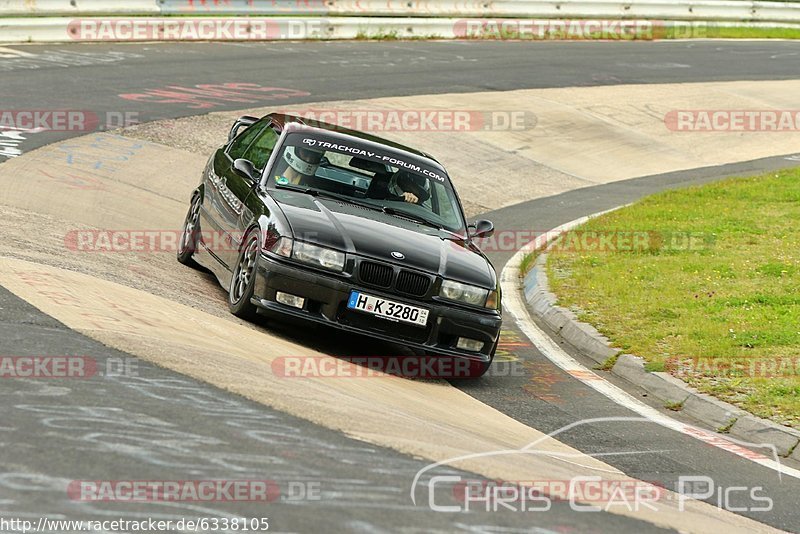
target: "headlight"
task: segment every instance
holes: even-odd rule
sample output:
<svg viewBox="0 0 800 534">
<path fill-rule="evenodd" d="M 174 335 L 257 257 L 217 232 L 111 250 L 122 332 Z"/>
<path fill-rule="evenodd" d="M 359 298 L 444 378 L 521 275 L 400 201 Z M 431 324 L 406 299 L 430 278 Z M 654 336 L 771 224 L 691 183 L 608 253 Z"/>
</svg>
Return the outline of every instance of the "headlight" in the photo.
<svg viewBox="0 0 800 534">
<path fill-rule="evenodd" d="M 280 256 L 289 258 L 292 256 L 293 242 L 292 238 L 284 237 L 279 237 L 270 249 L 271 252 Z"/>
<path fill-rule="evenodd" d="M 441 287 L 440 296 L 449 300 L 467 303 L 471 305 L 483 307 L 486 304 L 489 290 L 449 280 L 445 280 Z"/>
<path fill-rule="evenodd" d="M 314 266 L 334 271 L 342 271 L 344 268 L 346 257 L 344 253 L 327 248 L 299 241 L 296 241 L 288 237 L 280 237 L 269 250 L 273 253 L 280 256 L 288 258 L 292 258 L 300 262 Z"/>
<path fill-rule="evenodd" d="M 331 249 L 298 241 L 295 241 L 291 255 L 291 257 L 297 261 L 325 269 L 340 272 L 344 269 L 345 261 L 345 254 L 341 252 Z"/>
</svg>

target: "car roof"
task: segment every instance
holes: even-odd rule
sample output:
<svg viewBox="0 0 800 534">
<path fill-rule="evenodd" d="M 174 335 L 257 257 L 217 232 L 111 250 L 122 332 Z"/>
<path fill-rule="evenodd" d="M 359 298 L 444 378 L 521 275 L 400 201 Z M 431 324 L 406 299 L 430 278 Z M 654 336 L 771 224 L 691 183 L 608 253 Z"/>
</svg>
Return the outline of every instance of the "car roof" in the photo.
<svg viewBox="0 0 800 534">
<path fill-rule="evenodd" d="M 387 139 L 344 127 L 319 121 L 293 115 L 278 113 L 271 113 L 262 118 L 270 119 L 274 123 L 282 130 L 286 130 L 290 132 L 295 129 L 316 129 L 337 137 L 351 137 L 377 144 L 386 146 L 420 157 L 427 159 L 437 164 L 441 168 L 441 164 L 429 154 Z M 299 125 L 293 128 L 292 124 Z"/>
</svg>

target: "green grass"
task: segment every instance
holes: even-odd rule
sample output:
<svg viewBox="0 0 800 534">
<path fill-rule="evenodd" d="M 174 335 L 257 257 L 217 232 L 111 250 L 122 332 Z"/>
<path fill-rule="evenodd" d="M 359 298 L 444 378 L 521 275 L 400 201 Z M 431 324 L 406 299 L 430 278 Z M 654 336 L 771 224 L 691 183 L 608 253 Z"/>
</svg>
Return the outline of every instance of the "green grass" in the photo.
<svg viewBox="0 0 800 534">
<path fill-rule="evenodd" d="M 520 264 L 520 275 L 523 277 L 529 273 L 533 269 L 534 265 L 539 253 L 538 251 L 533 251 L 531 252 L 525 253 L 522 257 Z"/>
<path fill-rule="evenodd" d="M 665 26 L 656 24 L 651 29 L 645 29 L 629 34 L 618 35 L 600 32 L 589 32 L 585 34 L 573 35 L 568 31 L 556 31 L 540 36 L 524 26 L 521 30 L 490 27 L 481 32 L 465 36 L 464 39 L 481 40 L 537 40 L 541 41 L 558 40 L 599 40 L 622 41 L 647 40 L 704 39 L 800 39 L 800 28 L 766 28 L 735 26 L 730 27 L 717 25 L 710 22 L 704 25 L 700 23 L 695 26 Z"/>
<path fill-rule="evenodd" d="M 603 363 L 598 365 L 593 368 L 596 370 L 611 371 L 619 358 L 619 353 L 606 359 Z"/>
<path fill-rule="evenodd" d="M 354 40 L 379 40 L 388 41 L 401 40 L 397 30 L 386 30 L 381 29 L 370 32 L 363 30 L 359 30 Z"/>
<path fill-rule="evenodd" d="M 664 405 L 665 408 L 671 411 L 680 411 L 682 410 L 684 405 L 684 401 L 675 401 L 673 402 L 666 402 Z"/>
<path fill-rule="evenodd" d="M 732 418 L 724 425 L 718 428 L 717 427 L 717 432 L 720 433 L 725 434 L 729 433 L 734 424 L 735 424 L 737 420 L 736 418 Z M 790 453 L 786 455 L 790 457 L 791 451 Z"/>
<path fill-rule="evenodd" d="M 371 32 L 362 30 L 358 30 L 355 40 L 360 41 L 369 41 L 373 40 L 378 41 L 405 41 L 428 40 L 435 40 L 442 39 L 441 36 L 434 34 L 426 34 L 415 36 L 401 36 L 398 30 L 389 30 L 379 29 Z"/>
<path fill-rule="evenodd" d="M 737 27 L 715 27 L 706 29 L 706 35 L 697 35 L 697 37 L 737 39 L 796 39 L 800 38 L 800 28 L 759 28 Z"/>
<path fill-rule="evenodd" d="M 800 428 L 800 168 L 752 178 L 732 179 L 710 185 L 662 193 L 593 220 L 577 231 L 578 237 L 598 235 L 610 236 L 649 232 L 644 245 L 590 250 L 580 244 L 597 244 L 597 240 L 582 241 L 568 235 L 550 254 L 547 267 L 551 286 L 561 305 L 577 310 L 580 319 L 593 324 L 620 349 L 645 358 L 648 370 L 669 370 L 704 392 L 710 393 L 759 415 Z M 777 376 L 757 376 L 746 371 L 721 372 L 727 362 L 754 362 L 795 361 L 795 365 Z M 692 364 L 695 358 L 714 363 L 709 369 Z"/>
</svg>

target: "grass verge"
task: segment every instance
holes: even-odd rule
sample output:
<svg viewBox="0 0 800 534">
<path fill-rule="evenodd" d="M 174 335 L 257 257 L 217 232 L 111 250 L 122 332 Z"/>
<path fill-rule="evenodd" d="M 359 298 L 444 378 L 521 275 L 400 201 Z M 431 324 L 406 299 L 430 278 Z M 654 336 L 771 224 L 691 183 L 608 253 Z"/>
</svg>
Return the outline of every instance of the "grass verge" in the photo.
<svg viewBox="0 0 800 534">
<path fill-rule="evenodd" d="M 769 28 L 747 27 L 715 27 L 713 30 L 709 29 L 706 36 L 708 38 L 737 39 L 796 39 L 800 38 L 800 28 Z"/>
<path fill-rule="evenodd" d="M 536 258 L 538 257 L 539 251 L 532 251 L 524 254 L 521 260 L 519 269 L 520 271 L 520 276 L 525 277 L 533 268 L 535 264 Z"/>
<path fill-rule="evenodd" d="M 563 306 L 578 310 L 580 319 L 592 324 L 622 350 L 645 358 L 648 369 L 668 371 L 700 389 L 757 414 L 800 429 L 800 168 L 757 177 L 732 179 L 709 185 L 661 193 L 645 199 L 632 206 L 601 216 L 559 238 L 550 254 L 547 267 L 551 288 Z"/>
</svg>

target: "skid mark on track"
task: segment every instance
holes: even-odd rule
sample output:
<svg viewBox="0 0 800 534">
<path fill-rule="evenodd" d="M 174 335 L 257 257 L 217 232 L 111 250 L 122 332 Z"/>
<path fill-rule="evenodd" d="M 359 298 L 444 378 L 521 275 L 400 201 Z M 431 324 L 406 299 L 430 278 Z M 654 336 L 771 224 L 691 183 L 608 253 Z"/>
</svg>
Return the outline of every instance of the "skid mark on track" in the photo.
<svg viewBox="0 0 800 534">
<path fill-rule="evenodd" d="M 34 53 L 8 48 L 0 48 L 0 72 L 8 72 L 20 70 L 35 70 L 52 67 L 61 68 L 67 68 L 77 66 L 102 65 L 134 59 L 143 58 L 143 55 L 129 52 L 118 51 L 96 52 L 81 52 L 69 50 L 48 50 Z"/>
<path fill-rule="evenodd" d="M 192 86 L 168 86 L 161 88 L 148 89 L 140 93 L 127 93 L 118 95 L 122 99 L 150 104 L 185 104 L 188 109 L 211 109 L 233 103 L 253 104 L 311 96 L 309 92 L 299 90 L 279 87 L 266 87 L 253 83 L 224 83 L 222 84 L 199 84 Z"/>
</svg>

